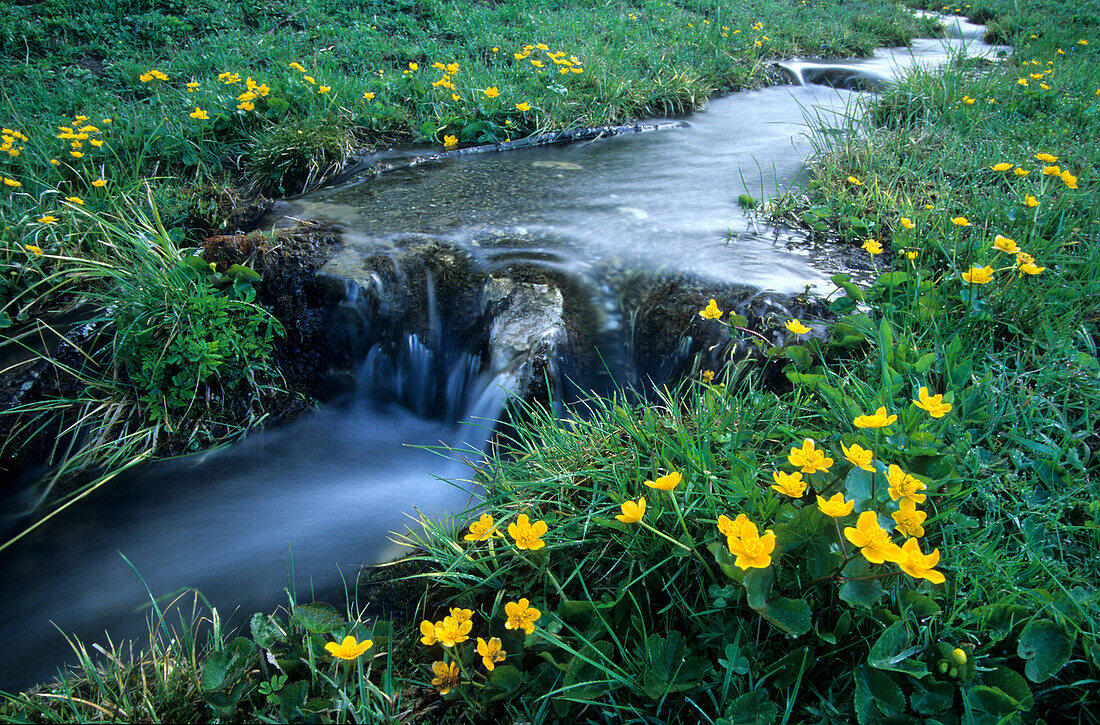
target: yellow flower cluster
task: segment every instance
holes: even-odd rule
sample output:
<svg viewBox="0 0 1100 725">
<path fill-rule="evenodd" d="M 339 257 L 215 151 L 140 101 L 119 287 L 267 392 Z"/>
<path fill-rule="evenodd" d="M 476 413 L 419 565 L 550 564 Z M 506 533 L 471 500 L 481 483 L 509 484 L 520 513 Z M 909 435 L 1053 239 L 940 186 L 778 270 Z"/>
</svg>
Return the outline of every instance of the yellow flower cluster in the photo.
<svg viewBox="0 0 1100 725">
<path fill-rule="evenodd" d="M 18 145 L 19 141 L 25 142 L 29 141 L 28 137 L 19 131 L 7 128 L 3 128 L 0 132 L 0 153 L 3 153 L 10 157 L 18 157 L 23 150 L 24 146 Z"/>
<path fill-rule="evenodd" d="M 542 519 L 531 522 L 527 514 L 520 514 L 514 522 L 508 525 L 507 530 L 509 536 L 514 540 L 516 548 L 523 550 L 537 550 L 542 548 L 546 545 L 542 538 L 548 532 L 548 526 Z M 486 513 L 470 525 L 469 531 L 463 538 L 467 541 L 485 541 L 498 536 L 502 536 L 495 524 L 493 517 Z"/>
<path fill-rule="evenodd" d="M 513 57 L 517 62 L 527 60 L 534 68 L 541 69 L 544 65 L 541 59 L 529 57 L 536 51 L 541 51 L 548 60 L 558 67 L 558 71 L 562 75 L 570 73 L 579 74 L 584 72 L 582 61 L 575 55 L 567 55 L 565 51 L 552 51 L 545 43 L 538 43 L 533 45 L 525 45 L 520 52 L 514 52 Z"/>
<path fill-rule="evenodd" d="M 56 138 L 69 141 L 69 155 L 74 158 L 82 158 L 88 150 L 101 148 L 104 144 L 100 128 L 92 124 L 85 123 L 90 120 L 87 116 L 77 115 L 70 125 L 57 126 L 59 131 Z M 109 125 L 110 119 L 103 119 L 103 125 Z"/>
<path fill-rule="evenodd" d="M 166 81 L 168 80 L 168 76 L 164 73 L 155 69 L 151 69 L 143 73 L 139 76 L 139 80 L 143 83 L 147 83 L 153 80 Z"/>
</svg>

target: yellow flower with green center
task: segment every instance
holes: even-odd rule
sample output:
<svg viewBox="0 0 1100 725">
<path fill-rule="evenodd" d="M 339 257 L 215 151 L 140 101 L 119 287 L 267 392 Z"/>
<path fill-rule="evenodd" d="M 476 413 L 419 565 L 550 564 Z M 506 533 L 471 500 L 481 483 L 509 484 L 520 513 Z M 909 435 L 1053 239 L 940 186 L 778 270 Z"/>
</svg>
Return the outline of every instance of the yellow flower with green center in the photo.
<svg viewBox="0 0 1100 725">
<path fill-rule="evenodd" d="M 833 459 L 827 457 L 825 451 L 817 449 L 813 440 L 808 438 L 805 439 L 801 448 L 792 447 L 788 456 L 788 461 L 792 466 L 800 468 L 801 472 L 808 475 L 820 471 L 827 471 L 833 463 Z"/>
<path fill-rule="evenodd" d="M 930 554 L 926 555 L 920 551 L 919 543 L 916 538 L 909 538 L 900 549 L 900 553 L 896 561 L 904 572 L 913 578 L 926 579 L 935 584 L 942 584 L 945 580 L 945 576 L 934 568 L 939 561 L 940 556 L 938 549 L 934 549 Z"/>
<path fill-rule="evenodd" d="M 843 493 L 838 492 L 827 500 L 821 496 L 817 496 L 817 502 L 819 510 L 826 515 L 833 518 L 838 518 L 846 516 L 852 513 L 855 503 L 854 499 L 845 501 Z"/>
<path fill-rule="evenodd" d="M 535 550 L 545 547 L 545 542 L 540 538 L 548 532 L 548 525 L 539 519 L 531 523 L 527 514 L 522 514 L 517 517 L 517 520 L 509 525 L 507 530 L 509 535 L 515 540 L 516 547 L 522 550 Z"/>
<path fill-rule="evenodd" d="M 923 523 L 927 517 L 927 513 L 917 509 L 914 501 L 909 498 L 902 498 L 899 502 L 899 510 L 890 514 L 896 524 L 897 531 L 906 537 L 920 537 L 924 535 Z"/>
<path fill-rule="evenodd" d="M 872 239 L 867 239 L 862 245 L 863 249 L 873 256 L 881 254 L 883 251 L 883 247 L 879 241 Z"/>
<path fill-rule="evenodd" d="M 716 300 L 711 298 L 706 308 L 698 312 L 699 316 L 705 319 L 720 319 L 724 313 L 718 308 Z"/>
<path fill-rule="evenodd" d="M 992 279 L 994 271 L 992 267 L 988 265 L 980 268 L 972 267 L 969 271 L 961 273 L 963 280 L 969 284 L 988 284 Z"/>
<path fill-rule="evenodd" d="M 664 476 L 657 478 L 655 481 L 647 480 L 643 483 L 648 487 L 666 491 L 671 491 L 677 487 L 682 481 L 682 473 L 678 472 L 672 472 Z"/>
<path fill-rule="evenodd" d="M 436 687 L 440 695 L 446 695 L 452 689 L 459 684 L 459 669 L 457 663 L 453 662 L 449 663 L 442 661 L 437 661 L 432 664 L 432 669 L 434 676 L 430 683 Z"/>
<path fill-rule="evenodd" d="M 1013 164 L 1005 162 L 1000 162 L 990 167 L 992 170 L 1000 172 L 1007 171 L 1013 168 Z"/>
<path fill-rule="evenodd" d="M 464 537 L 464 541 L 484 541 L 499 533 L 495 526 L 493 517 L 484 512 L 478 520 L 470 524 L 469 532 Z"/>
<path fill-rule="evenodd" d="M 506 658 L 506 652 L 502 648 L 501 640 L 495 636 L 486 641 L 480 637 L 477 640 L 477 645 L 476 652 L 481 656 L 483 664 L 487 671 L 493 671 L 497 662 L 503 662 Z"/>
<path fill-rule="evenodd" d="M 963 216 L 959 216 L 951 219 L 952 224 L 956 226 L 965 227 L 971 226 L 971 224 L 967 218 Z"/>
<path fill-rule="evenodd" d="M 927 411 L 932 418 L 941 418 L 952 409 L 952 405 L 948 403 L 943 403 L 943 395 L 939 394 L 930 396 L 927 391 L 927 387 L 923 386 L 918 390 L 918 398 L 912 401 L 917 407 Z"/>
<path fill-rule="evenodd" d="M 849 448 L 841 444 L 846 460 L 853 466 L 870 472 L 874 472 L 875 468 L 872 464 L 873 456 L 873 452 L 862 448 L 859 444 L 854 444 Z"/>
<path fill-rule="evenodd" d="M 365 640 L 359 643 L 353 635 L 347 635 L 341 643 L 333 642 L 327 642 L 324 649 L 335 658 L 349 661 L 357 659 L 364 653 L 373 646 L 373 640 Z"/>
<path fill-rule="evenodd" d="M 776 491 L 792 498 L 801 498 L 804 496 L 807 486 L 800 472 L 788 473 L 778 471 L 774 471 L 772 475 L 775 484 L 770 487 Z"/>
<path fill-rule="evenodd" d="M 885 407 L 879 407 L 874 414 L 857 416 L 853 421 L 854 425 L 858 428 L 865 429 L 874 429 L 887 427 L 892 424 L 897 420 L 897 415 L 888 415 L 887 411 Z"/>
<path fill-rule="evenodd" d="M 891 541 L 888 532 L 879 525 L 877 515 L 874 511 L 863 511 L 858 518 L 856 527 L 846 527 L 843 532 L 846 539 L 854 545 L 860 548 L 862 554 L 870 563 L 881 564 L 888 561 L 897 561 L 902 555 L 900 547 Z"/>
<path fill-rule="evenodd" d="M 1014 240 L 999 234 L 995 238 L 993 248 L 1005 253 L 1012 254 L 1019 253 L 1020 249 Z"/>
<path fill-rule="evenodd" d="M 801 335 L 810 332 L 810 328 L 804 325 L 797 319 L 792 319 L 785 322 L 785 328 L 792 333 L 796 335 Z"/>
<path fill-rule="evenodd" d="M 534 630 L 534 623 L 540 618 L 541 614 L 539 610 L 529 606 L 529 599 L 522 598 L 517 602 L 506 602 L 505 607 L 506 620 L 505 629 L 521 629 L 527 634 L 532 634 Z"/>
<path fill-rule="evenodd" d="M 771 555 L 774 551 L 776 543 L 775 534 L 770 530 L 766 530 L 763 536 L 756 536 L 756 528 L 754 524 L 750 534 L 740 537 L 727 537 L 727 545 L 730 552 L 736 557 L 734 565 L 745 571 L 751 568 L 767 568 L 771 563 L 772 559 Z"/>
<path fill-rule="evenodd" d="M 923 482 L 900 469 L 896 464 L 890 464 L 886 475 L 889 486 L 888 491 L 890 498 L 895 501 L 901 498 L 907 498 L 913 500 L 917 504 L 922 504 L 927 499 L 927 495 L 919 492 L 927 487 Z"/>
<path fill-rule="evenodd" d="M 906 217 L 902 217 L 900 220 L 901 225 L 906 229 L 912 229 L 915 227 L 915 223 L 910 219 Z"/>
<path fill-rule="evenodd" d="M 623 523 L 632 524 L 637 523 L 641 521 L 646 511 L 646 500 L 644 496 L 635 501 L 631 500 L 623 501 L 620 506 L 622 513 L 614 517 Z"/>
</svg>

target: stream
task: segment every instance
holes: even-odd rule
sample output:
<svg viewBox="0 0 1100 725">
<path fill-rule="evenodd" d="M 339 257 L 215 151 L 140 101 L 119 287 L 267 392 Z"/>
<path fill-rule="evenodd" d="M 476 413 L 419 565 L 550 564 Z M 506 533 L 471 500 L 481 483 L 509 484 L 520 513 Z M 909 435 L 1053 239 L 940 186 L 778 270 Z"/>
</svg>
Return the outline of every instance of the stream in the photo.
<svg viewBox="0 0 1100 725">
<path fill-rule="evenodd" d="M 469 469 L 459 456 L 480 457 L 518 376 L 516 357 L 480 358 L 443 323 L 432 322 L 430 335 L 406 333 L 395 348 L 364 341 L 356 391 L 287 426 L 255 434 L 230 448 L 140 467 L 105 486 L 0 554 L 0 642 L 0 689 L 14 690 L 48 678 L 74 656 L 61 632 L 76 636 L 88 645 L 131 638 L 147 643 L 148 588 L 159 597 L 193 587 L 215 605 L 231 625 L 245 626 L 248 615 L 286 603 L 285 587 L 306 598 L 311 590 L 338 591 L 342 576 L 352 587 L 358 567 L 398 557 L 403 549 L 391 533 L 415 526 L 416 516 L 439 517 L 460 513 L 478 500 Z M 841 270 L 831 250 L 810 245 L 795 231 L 763 228 L 738 207 L 737 195 L 768 196 L 801 180 L 810 148 L 806 115 L 827 119 L 853 113 L 859 89 L 877 89 L 915 64 L 940 65 L 959 47 L 986 54 L 981 27 L 949 18 L 949 40 L 914 40 L 912 48 L 882 49 L 871 58 L 839 63 L 792 61 L 782 64 L 796 84 L 717 97 L 680 127 L 564 145 L 456 156 L 361 179 L 278 204 L 276 225 L 295 218 L 324 220 L 338 225 L 346 243 L 324 272 L 348 280 L 348 306 L 380 283 L 363 264 L 417 240 L 432 240 L 461 253 L 483 274 L 523 263 L 567 282 L 591 313 L 604 383 L 631 386 L 654 371 L 640 369 L 631 332 L 630 286 L 654 277 L 691 280 L 694 284 L 793 295 L 808 289 L 830 292 L 829 276 Z M 444 319 L 451 300 L 429 283 L 425 305 L 432 320 Z M 400 327 L 403 311 L 391 309 L 388 325 Z M 407 150 L 391 153 L 389 160 L 411 157 Z"/>
</svg>

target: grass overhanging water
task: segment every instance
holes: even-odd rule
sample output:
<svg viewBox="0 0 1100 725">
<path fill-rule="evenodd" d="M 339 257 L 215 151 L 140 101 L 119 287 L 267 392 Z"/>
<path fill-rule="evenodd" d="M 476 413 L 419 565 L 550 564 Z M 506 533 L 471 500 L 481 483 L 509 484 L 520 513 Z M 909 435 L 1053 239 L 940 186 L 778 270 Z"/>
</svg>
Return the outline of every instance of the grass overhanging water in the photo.
<svg viewBox="0 0 1100 725">
<path fill-rule="evenodd" d="M 970 7 L 929 7 L 982 20 L 1014 53 L 999 64 L 960 58 L 945 69 L 918 71 L 868 103 L 868 115 L 818 149 L 810 182 L 769 204 L 769 213 L 867 254 L 873 282 L 858 285 L 838 274 L 828 319 L 779 320 L 750 336 L 785 374 L 789 388 L 768 389 L 753 366 L 733 361 L 723 370 L 705 370 L 646 405 L 625 399 L 591 400 L 585 419 L 566 423 L 539 407 L 524 406 L 502 451 L 478 471 L 488 490 L 484 504 L 447 525 L 427 522 L 414 563 L 433 586 L 416 621 L 389 624 L 321 604 L 290 602 L 285 612 L 255 615 L 236 639 L 216 625 L 203 641 L 153 632 L 150 656 L 97 670 L 83 657 L 84 677 L 8 700 L 6 716 L 27 720 L 196 718 L 341 721 L 493 720 L 635 722 L 959 722 L 1088 721 L 1100 690 L 1096 580 L 1100 374 L 1096 352 L 1100 261 L 1094 179 L 1100 160 L 1100 68 L 1095 55 L 1095 3 L 1017 3 L 994 0 Z M 715 300 L 683 315 L 697 325 L 744 326 Z"/>
</svg>

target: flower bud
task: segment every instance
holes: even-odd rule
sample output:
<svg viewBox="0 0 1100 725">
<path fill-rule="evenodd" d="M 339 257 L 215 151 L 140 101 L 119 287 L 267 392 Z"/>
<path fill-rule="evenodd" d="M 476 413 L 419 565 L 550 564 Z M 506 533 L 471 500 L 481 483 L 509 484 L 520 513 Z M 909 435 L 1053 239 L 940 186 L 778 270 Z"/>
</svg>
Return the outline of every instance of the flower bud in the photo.
<svg viewBox="0 0 1100 725">
<path fill-rule="evenodd" d="M 958 679 L 958 670 L 955 666 L 951 666 L 948 672 L 948 676 L 952 679 Z"/>
<path fill-rule="evenodd" d="M 941 660 L 938 664 L 938 670 L 941 675 L 946 675 L 950 666 L 949 662 L 946 660 Z"/>
<path fill-rule="evenodd" d="M 956 648 L 951 652 L 952 659 L 956 665 L 961 667 L 967 663 L 967 655 L 965 651 L 960 648 Z"/>
</svg>

